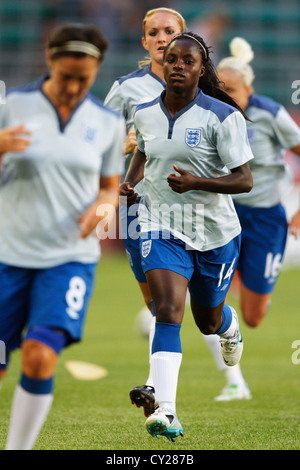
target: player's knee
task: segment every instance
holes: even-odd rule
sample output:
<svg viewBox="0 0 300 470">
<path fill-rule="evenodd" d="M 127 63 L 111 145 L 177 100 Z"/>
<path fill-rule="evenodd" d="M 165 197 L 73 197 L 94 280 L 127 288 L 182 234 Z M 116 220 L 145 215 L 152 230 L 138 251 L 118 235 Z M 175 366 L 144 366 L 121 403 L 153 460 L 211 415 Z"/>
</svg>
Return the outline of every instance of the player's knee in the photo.
<svg viewBox="0 0 300 470">
<path fill-rule="evenodd" d="M 160 305 L 156 308 L 156 315 L 157 319 L 159 322 L 170 323 L 178 323 L 178 319 L 180 312 L 176 305 L 169 302 L 165 302 Z"/>
<path fill-rule="evenodd" d="M 255 328 L 259 326 L 261 324 L 262 320 L 263 319 L 253 318 L 247 318 L 246 317 L 245 322 L 248 327 Z"/>
<path fill-rule="evenodd" d="M 257 327 L 261 324 L 266 313 L 264 309 L 243 309 L 242 312 L 243 319 L 247 326 L 252 328 L 256 328 Z"/>
<path fill-rule="evenodd" d="M 38 327 L 34 328 L 29 328 L 25 339 L 22 345 L 22 358 L 23 370 L 25 374 L 32 378 L 44 378 L 53 375 L 59 353 L 66 343 L 67 338 L 64 332 L 58 331 L 45 327 Z"/>
<path fill-rule="evenodd" d="M 22 347 L 22 360 L 23 370 L 28 377 L 37 378 L 42 378 L 45 370 L 49 369 L 54 361 L 54 351 L 48 346 L 35 340 L 29 339 L 24 340 Z"/>
</svg>

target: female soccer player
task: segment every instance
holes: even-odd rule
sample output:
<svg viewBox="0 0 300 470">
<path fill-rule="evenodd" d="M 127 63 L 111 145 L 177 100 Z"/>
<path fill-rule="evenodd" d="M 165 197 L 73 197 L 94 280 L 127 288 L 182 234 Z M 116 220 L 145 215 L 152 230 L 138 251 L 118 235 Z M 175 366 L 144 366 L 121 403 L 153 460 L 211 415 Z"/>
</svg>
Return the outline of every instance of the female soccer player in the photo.
<svg viewBox="0 0 300 470">
<path fill-rule="evenodd" d="M 136 107 L 140 102 L 147 101 L 158 96 L 165 87 L 163 71 L 163 56 L 165 48 L 174 35 L 183 32 L 186 28 L 186 23 L 180 13 L 172 9 L 162 7 L 147 11 L 143 23 L 143 33 L 142 42 L 143 46 L 149 53 L 149 59 L 140 62 L 141 68 L 128 75 L 122 77 L 114 83 L 105 100 L 105 104 L 117 111 L 125 117 L 128 136 L 125 147 L 126 160 L 125 169 L 127 169 L 136 148 L 136 138 L 133 123 L 133 118 Z M 128 209 L 125 205 L 120 204 L 120 223 L 122 235 L 127 254 L 132 270 L 139 285 L 149 311 L 153 313 L 149 335 L 149 355 L 150 357 L 155 324 L 155 313 L 153 309 L 151 298 L 147 281 L 141 266 L 141 260 L 139 246 L 139 227 L 137 223 L 138 199 L 136 204 Z M 155 403 L 152 375 L 150 365 L 149 375 L 144 386 L 136 387 L 130 391 L 130 397 L 133 403 L 144 408 L 145 416 L 154 411 Z M 136 189 L 139 195 L 143 193 L 141 182 Z"/>
<path fill-rule="evenodd" d="M 52 404 L 55 367 L 60 353 L 63 348 L 81 339 L 85 317 L 93 287 L 96 264 L 100 255 L 99 241 L 93 232 L 101 218 L 96 215 L 96 209 L 104 203 L 117 207 L 125 130 L 124 119 L 107 108 L 89 93 L 108 45 L 107 40 L 96 27 L 85 25 L 63 25 L 53 32 L 46 51 L 49 74 L 36 82 L 11 92 L 7 97 L 6 105 L 1 107 L 1 127 L 23 125 L 30 133 L 30 144 L 22 153 L 8 152 L 3 155 L 0 194 L 0 270 L 1 291 L 0 296 L 0 339 L 5 342 L 7 354 L 21 345 L 22 374 L 14 396 L 6 449 L 31 450 Z M 0 371 L 3 378 L 6 367 Z"/>
<path fill-rule="evenodd" d="M 253 190 L 248 194 L 232 195 L 242 228 L 241 250 L 238 267 L 241 280 L 240 299 L 240 306 L 244 322 L 251 327 L 257 327 L 262 321 L 268 309 L 280 270 L 286 244 L 288 229 L 286 213 L 282 203 L 283 198 L 291 188 L 291 175 L 284 161 L 284 153 L 288 148 L 300 156 L 300 129 L 283 106 L 267 97 L 254 94 L 253 88 L 254 72 L 249 63 L 254 56 L 251 46 L 242 38 L 234 38 L 230 45 L 232 55 L 220 61 L 217 70 L 224 89 L 246 112 L 250 119 L 247 123 L 248 137 L 254 157 L 250 164 L 254 182 Z M 212 336 L 206 338 L 220 371 L 224 371 L 227 382 L 221 393 L 216 399 L 222 401 L 251 398 L 251 394 L 243 377 L 239 365 L 229 369 L 222 363 L 218 338 Z M 292 219 L 292 230 L 297 234 L 296 226 L 297 216 Z"/>
<path fill-rule="evenodd" d="M 209 55 L 209 51 L 202 38 L 192 33 L 183 33 L 174 37 L 165 50 L 163 66 L 167 89 L 156 99 L 138 106 L 134 117 L 138 146 L 120 191 L 132 203 L 137 196 L 133 188 L 144 177 L 144 195 L 139 214 L 141 229 L 140 242 L 143 267 L 154 303 L 156 314 L 155 336 L 153 340 L 151 362 L 156 398 L 159 408 L 145 420 L 147 429 L 152 436 L 162 435 L 172 440 L 184 433 L 176 415 L 176 394 L 178 375 L 182 357 L 180 337 L 180 331 L 185 305 L 186 292 L 189 285 L 192 311 L 197 325 L 203 334 L 219 334 L 224 362 L 231 366 L 239 362 L 243 347 L 237 316 L 234 309 L 224 303 L 236 265 L 239 253 L 240 235 L 240 226 L 230 194 L 248 192 L 252 187 L 252 178 L 248 163 L 252 155 L 247 139 L 244 113 L 237 109 L 234 101 L 219 88 L 217 76 Z"/>
</svg>

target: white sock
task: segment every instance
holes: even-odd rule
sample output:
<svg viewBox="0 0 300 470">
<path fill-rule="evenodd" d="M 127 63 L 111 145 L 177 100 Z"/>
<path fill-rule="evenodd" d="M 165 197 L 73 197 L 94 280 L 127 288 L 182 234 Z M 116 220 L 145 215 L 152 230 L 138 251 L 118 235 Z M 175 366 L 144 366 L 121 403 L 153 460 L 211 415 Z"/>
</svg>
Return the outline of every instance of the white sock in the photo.
<svg viewBox="0 0 300 470">
<path fill-rule="evenodd" d="M 220 339 L 219 335 L 216 334 L 212 335 L 203 335 L 205 341 L 207 345 L 211 352 L 216 364 L 219 371 L 223 372 L 226 378 L 228 386 L 233 384 L 238 385 L 244 385 L 245 381 L 242 374 L 241 369 L 239 364 L 230 367 L 225 364 L 221 354 Z"/>
<path fill-rule="evenodd" d="M 169 409 L 175 413 L 176 411 L 176 398 L 178 379 L 179 371 L 182 359 L 182 353 L 169 352 L 165 351 L 159 351 L 152 354 L 151 360 L 153 379 L 155 390 L 155 396 L 160 408 L 165 408 Z"/>
<path fill-rule="evenodd" d="M 229 385 L 238 385 L 242 386 L 246 385 L 246 383 L 241 370 L 240 364 L 239 363 L 234 366 L 228 367 L 230 366 L 226 366 L 226 368 L 224 371 L 228 386 Z"/>
<path fill-rule="evenodd" d="M 152 345 L 155 332 L 156 317 L 154 316 L 152 316 L 149 333 L 149 374 L 148 378 L 146 382 L 146 385 L 151 386 L 153 387 L 152 368 L 151 363 L 152 349 Z"/>
<path fill-rule="evenodd" d="M 226 367 L 230 368 L 225 364 L 221 354 L 220 343 L 220 339 L 219 335 L 215 334 L 210 334 L 212 335 L 203 335 L 203 337 L 213 357 L 217 367 L 219 371 L 224 371 Z"/>
<path fill-rule="evenodd" d="M 13 400 L 8 437 L 7 439 L 6 450 L 31 450 L 45 421 L 52 404 L 53 398 L 53 394 L 33 394 L 26 391 L 19 385 L 16 388 Z"/>
</svg>

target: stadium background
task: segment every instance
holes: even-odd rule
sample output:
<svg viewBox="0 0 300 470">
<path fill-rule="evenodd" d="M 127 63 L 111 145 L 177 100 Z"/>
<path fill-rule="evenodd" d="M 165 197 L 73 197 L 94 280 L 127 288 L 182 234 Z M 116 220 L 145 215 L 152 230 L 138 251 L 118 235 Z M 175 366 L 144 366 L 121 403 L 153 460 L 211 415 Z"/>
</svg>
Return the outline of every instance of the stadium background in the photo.
<svg viewBox="0 0 300 470">
<path fill-rule="evenodd" d="M 300 119 L 300 104 L 293 103 L 292 96 L 295 91 L 292 87 L 293 82 L 300 79 L 299 55 L 300 49 L 300 0 L 224 0 L 166 0 L 162 1 L 144 0 L 54 0 L 0 0 L 0 80 L 4 81 L 7 89 L 25 84 L 47 71 L 44 52 L 48 33 L 56 25 L 66 21 L 90 23 L 98 25 L 108 38 L 110 45 L 102 67 L 92 90 L 97 96 L 103 99 L 116 78 L 137 69 L 137 62 L 146 55 L 140 41 L 142 34 L 142 19 L 148 9 L 163 6 L 175 8 L 186 18 L 188 29 L 198 32 L 212 48 L 212 58 L 215 64 L 223 57 L 229 54 L 228 44 L 234 36 L 239 35 L 248 40 L 254 49 L 255 57 L 252 63 L 256 76 L 254 84 L 256 94 L 265 94 L 282 103 L 299 123 Z M 288 152 L 286 158 L 292 168 L 296 185 L 286 202 L 289 216 L 297 209 L 300 199 L 299 194 L 300 166 L 299 159 Z M 289 239 L 286 257 L 286 262 L 300 265 L 300 243 L 296 243 L 294 239 Z M 103 250 L 122 249 L 122 243 L 110 240 L 103 243 Z"/>
<path fill-rule="evenodd" d="M 188 28 L 198 32 L 213 49 L 214 63 L 229 53 L 228 43 L 237 34 L 248 40 L 254 49 L 255 57 L 252 63 L 256 76 L 254 84 L 256 93 L 265 94 L 281 102 L 300 124 L 300 104 L 292 103 L 292 83 L 300 78 L 299 62 L 300 40 L 300 0 L 208 0 L 160 0 L 0 0 L 0 78 L 6 85 L 7 89 L 25 84 L 47 71 L 44 52 L 48 32 L 56 25 L 66 21 L 77 21 L 97 24 L 109 39 L 110 45 L 93 91 L 102 100 L 116 78 L 137 68 L 137 62 L 145 56 L 140 40 L 142 33 L 141 23 L 147 9 L 163 6 L 175 8 L 187 19 Z M 141 414 L 127 404 L 128 390 L 144 377 L 147 364 L 147 342 L 133 333 L 132 328 L 137 311 L 144 304 L 125 257 L 117 253 L 124 248 L 120 241 L 106 241 L 101 244 L 105 255 L 100 265 L 99 280 L 88 318 L 84 342 L 65 351 L 58 367 L 55 404 L 37 444 L 38 449 L 174 449 L 170 444 L 162 440 L 153 442 L 143 429 Z M 254 395 L 252 403 L 234 403 L 234 414 L 231 407 L 216 406 L 213 400 L 224 380 L 217 373 L 205 345 L 201 342 L 190 315 L 186 315 L 182 338 L 185 353 L 178 396 L 178 403 L 187 438 L 175 444 L 177 449 L 299 449 L 299 366 L 291 363 L 291 343 L 299 337 L 298 293 L 300 257 L 300 241 L 289 237 L 285 262 L 286 272 L 281 276 L 273 297 L 272 310 L 260 328 L 254 330 L 243 327 L 247 346 L 243 361 L 243 368 Z M 72 381 L 64 368 L 64 362 L 67 358 L 101 363 L 110 373 L 104 381 L 88 382 Z M 7 380 L 2 385 L 0 407 L 0 448 L 4 447 L 12 395 L 19 372 L 18 352 L 11 365 Z M 286 156 L 294 172 L 295 188 L 285 201 L 289 216 L 300 206 L 300 165 L 297 158 L 288 152 Z M 200 415 L 199 423 L 192 420 L 196 412 Z"/>
</svg>

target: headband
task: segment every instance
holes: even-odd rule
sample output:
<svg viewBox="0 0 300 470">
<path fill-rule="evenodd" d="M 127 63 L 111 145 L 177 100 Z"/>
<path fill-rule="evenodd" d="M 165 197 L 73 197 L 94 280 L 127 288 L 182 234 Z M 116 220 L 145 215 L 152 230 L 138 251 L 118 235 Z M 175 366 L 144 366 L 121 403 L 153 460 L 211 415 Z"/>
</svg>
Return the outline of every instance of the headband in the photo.
<svg viewBox="0 0 300 470">
<path fill-rule="evenodd" d="M 78 41 L 74 40 L 75 41 L 69 41 L 64 44 L 60 46 L 50 48 L 51 53 L 56 54 L 56 53 L 71 52 L 78 52 L 90 55 L 98 59 L 101 57 L 101 52 L 97 47 L 90 43 L 82 41 Z"/>
<path fill-rule="evenodd" d="M 205 48 L 202 43 L 195 38 L 195 37 L 190 35 L 186 33 L 182 33 L 183 36 L 186 37 L 190 38 L 196 41 L 201 47 L 204 52 L 205 56 L 205 59 L 207 59 L 207 52 Z"/>
</svg>

